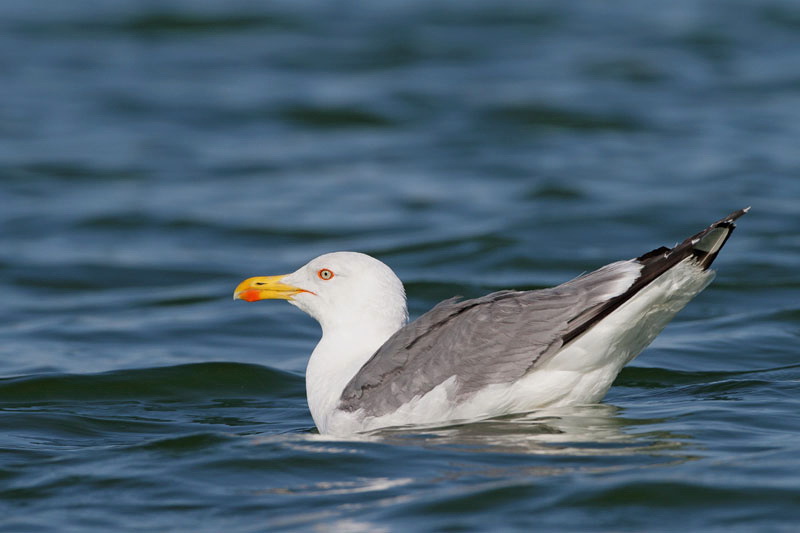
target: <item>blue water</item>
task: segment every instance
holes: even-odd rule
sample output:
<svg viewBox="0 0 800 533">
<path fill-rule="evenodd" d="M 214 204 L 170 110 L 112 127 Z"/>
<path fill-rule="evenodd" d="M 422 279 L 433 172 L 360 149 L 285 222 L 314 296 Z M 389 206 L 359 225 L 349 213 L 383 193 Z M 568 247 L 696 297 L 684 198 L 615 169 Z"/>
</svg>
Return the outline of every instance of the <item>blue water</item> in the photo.
<svg viewBox="0 0 800 533">
<path fill-rule="evenodd" d="M 791 1 L 453 2 L 228 2 L 196 1 L 38 2 L 6 0 L 0 4 L 0 529 L 4 531 L 631 531 L 795 531 L 800 519 L 800 356 L 800 6 Z M 318 436 L 305 403 L 303 370 L 320 333 L 316 322 L 281 301 L 247 305 L 230 299 L 234 288 L 245 277 L 290 272 L 324 251 L 359 250 L 383 259 L 405 280 L 412 317 L 452 295 L 475 296 L 503 288 L 532 289 L 559 283 L 609 262 L 673 244 L 726 214 L 753 205 L 717 261 L 718 277 L 618 379 L 603 404 L 426 430 L 387 430 L 347 441 Z"/>
</svg>

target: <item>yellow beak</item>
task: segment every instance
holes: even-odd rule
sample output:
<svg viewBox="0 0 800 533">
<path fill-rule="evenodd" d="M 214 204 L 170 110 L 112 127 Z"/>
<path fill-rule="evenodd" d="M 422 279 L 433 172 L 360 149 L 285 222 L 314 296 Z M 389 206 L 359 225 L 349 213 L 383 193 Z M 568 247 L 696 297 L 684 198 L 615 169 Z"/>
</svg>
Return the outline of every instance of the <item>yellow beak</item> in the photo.
<svg viewBox="0 0 800 533">
<path fill-rule="evenodd" d="M 258 277 L 254 277 L 247 279 L 239 284 L 234 291 L 234 299 L 239 299 L 251 302 L 266 299 L 280 299 L 291 300 L 294 295 L 303 292 L 311 292 L 293 286 L 281 283 L 281 280 L 287 275 L 277 275 L 279 276 Z"/>
</svg>

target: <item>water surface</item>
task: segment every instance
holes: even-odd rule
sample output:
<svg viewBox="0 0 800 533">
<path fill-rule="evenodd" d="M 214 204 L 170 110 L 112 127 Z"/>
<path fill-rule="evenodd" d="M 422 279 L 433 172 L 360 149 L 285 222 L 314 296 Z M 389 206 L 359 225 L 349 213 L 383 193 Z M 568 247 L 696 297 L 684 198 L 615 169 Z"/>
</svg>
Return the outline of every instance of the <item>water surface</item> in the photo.
<svg viewBox="0 0 800 533">
<path fill-rule="evenodd" d="M 353 2 L 73 2 L 47 4 L 8 0 L 0 8 L 0 344 L 0 529 L 7 531 L 462 531 L 485 530 L 633 531 L 793 531 L 800 518 L 799 402 L 800 267 L 800 9 L 789 1 L 561 3 L 406 1 L 367 6 Z M 723 215 L 753 205 L 717 261 L 718 277 L 619 378 L 602 404 L 445 427 L 388 430 L 338 441 L 317 435 L 305 403 L 303 370 L 320 332 L 315 322 L 281 301 L 250 305 L 231 301 L 232 290 L 244 277 L 289 272 L 323 252 L 354 249 L 382 258 L 405 281 L 412 317 L 451 295 L 475 296 L 503 288 L 532 289 L 559 283 L 610 262 L 680 241 Z"/>
</svg>

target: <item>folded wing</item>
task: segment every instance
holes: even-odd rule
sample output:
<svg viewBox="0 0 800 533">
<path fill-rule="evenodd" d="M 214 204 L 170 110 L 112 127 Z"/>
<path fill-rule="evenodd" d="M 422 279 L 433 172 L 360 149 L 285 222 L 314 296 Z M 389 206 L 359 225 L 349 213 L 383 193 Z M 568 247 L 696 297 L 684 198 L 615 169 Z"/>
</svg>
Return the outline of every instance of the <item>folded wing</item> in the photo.
<svg viewBox="0 0 800 533">
<path fill-rule="evenodd" d="M 701 271 L 707 269 L 735 227 L 732 221 L 746 213 L 746 209 L 733 213 L 671 249 L 663 247 L 631 260 L 614 263 L 553 288 L 533 291 L 499 291 L 480 298 L 462 301 L 457 298 L 446 300 L 397 332 L 375 353 L 346 386 L 340 399 L 339 409 L 350 412 L 362 410 L 365 416 L 381 416 L 392 412 L 413 399 L 422 396 L 454 376 L 455 396 L 467 396 L 489 385 L 515 382 L 612 312 L 673 266 L 690 257 Z"/>
</svg>

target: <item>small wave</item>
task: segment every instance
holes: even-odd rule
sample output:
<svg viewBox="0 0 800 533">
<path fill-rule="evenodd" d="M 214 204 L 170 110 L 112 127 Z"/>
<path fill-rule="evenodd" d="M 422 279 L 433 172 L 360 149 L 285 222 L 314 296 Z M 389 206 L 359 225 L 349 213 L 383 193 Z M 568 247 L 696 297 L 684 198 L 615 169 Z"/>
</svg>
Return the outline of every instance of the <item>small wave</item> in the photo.
<svg viewBox="0 0 800 533">
<path fill-rule="evenodd" d="M 624 114 L 602 114 L 535 103 L 523 103 L 500 106 L 489 109 L 486 114 L 488 119 L 508 123 L 534 127 L 586 131 L 598 130 L 617 131 L 638 131 L 646 128 L 639 118 Z"/>
<path fill-rule="evenodd" d="M 294 106 L 281 113 L 282 118 L 294 123 L 322 128 L 374 127 L 386 127 L 394 125 L 393 121 L 387 116 L 353 107 L 326 107 L 304 106 Z"/>
<path fill-rule="evenodd" d="M 222 398 L 261 397 L 302 398 L 304 393 L 303 378 L 295 374 L 262 366 L 237 363 L 201 363 L 167 367 L 121 370 L 91 375 L 65 374 L 52 374 L 14 377 L 0 380 L 0 403 L 19 403 L 61 401 L 101 401 L 131 399 L 155 399 Z"/>
<path fill-rule="evenodd" d="M 164 452 L 191 452 L 211 448 L 226 443 L 231 437 L 218 432 L 205 432 L 201 433 L 196 433 L 174 437 L 161 438 L 132 446 L 130 449 L 135 449 L 147 451 Z"/>
<path fill-rule="evenodd" d="M 634 387 L 650 389 L 655 388 L 667 388 L 679 385 L 692 385 L 718 381 L 739 375 L 747 374 L 744 372 L 682 371 L 670 369 L 649 367 L 625 367 L 615 381 L 615 386 Z"/>
<path fill-rule="evenodd" d="M 140 36 L 164 36 L 188 34 L 229 33 L 249 32 L 267 29 L 296 29 L 302 26 L 301 21 L 279 14 L 221 14 L 217 16 L 207 16 L 165 11 L 120 18 L 116 20 L 101 19 L 86 21 L 74 21 L 35 23 L 21 24 L 20 29 L 34 35 L 43 33 L 67 36 L 91 34 L 102 35 L 125 33 Z"/>
<path fill-rule="evenodd" d="M 722 383 L 734 382 L 739 383 L 759 383 L 766 384 L 771 382 L 766 379 L 759 379 L 754 376 L 791 373 L 800 367 L 798 364 L 752 370 L 740 371 L 682 371 L 662 368 L 640 367 L 627 367 L 623 369 L 615 382 L 615 386 L 634 387 L 646 389 L 663 388 L 670 388 L 676 386 L 696 386 L 700 387 Z"/>
</svg>

